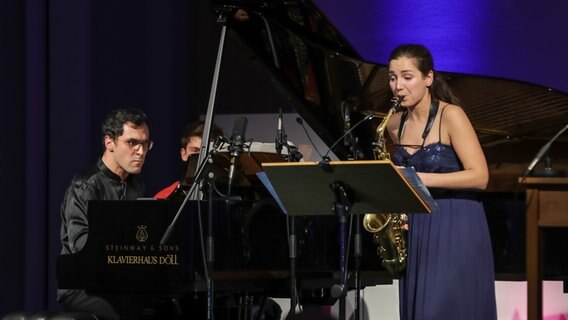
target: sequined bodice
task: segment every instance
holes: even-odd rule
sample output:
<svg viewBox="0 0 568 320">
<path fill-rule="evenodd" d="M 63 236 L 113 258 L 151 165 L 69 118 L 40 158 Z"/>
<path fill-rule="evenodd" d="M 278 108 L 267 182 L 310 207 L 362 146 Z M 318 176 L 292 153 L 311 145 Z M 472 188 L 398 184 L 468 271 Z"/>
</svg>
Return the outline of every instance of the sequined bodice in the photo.
<svg viewBox="0 0 568 320">
<path fill-rule="evenodd" d="M 391 157 L 394 164 L 397 165 L 409 167 L 414 167 L 419 172 L 431 172 L 438 173 L 453 172 L 463 170 L 463 167 L 458 158 L 452 146 L 437 142 L 425 146 L 412 154 L 408 153 L 404 148 L 398 146 Z"/>
</svg>

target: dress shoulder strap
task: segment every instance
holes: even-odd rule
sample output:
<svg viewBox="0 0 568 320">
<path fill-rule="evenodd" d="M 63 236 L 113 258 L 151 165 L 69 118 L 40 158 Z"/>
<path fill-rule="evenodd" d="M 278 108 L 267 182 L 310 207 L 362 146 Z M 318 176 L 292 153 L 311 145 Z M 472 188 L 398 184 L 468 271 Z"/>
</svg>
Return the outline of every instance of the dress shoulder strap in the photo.
<svg viewBox="0 0 568 320">
<path fill-rule="evenodd" d="M 441 111 L 439 125 L 439 141 L 437 142 L 441 143 L 441 128 L 442 126 L 443 114 L 447 106 L 449 106 L 449 104 L 444 105 Z"/>
<path fill-rule="evenodd" d="M 423 132 L 421 138 L 422 136 L 422 143 L 419 147 L 424 147 L 426 137 L 427 137 L 431 129 L 437 114 L 439 105 L 439 100 L 433 99 L 430 106 L 428 118 Z M 404 128 L 404 124 L 407 118 L 408 110 L 404 110 L 403 115 L 402 113 L 399 126 L 398 136 L 398 140 L 399 146 L 401 140 L 402 132 Z"/>
</svg>

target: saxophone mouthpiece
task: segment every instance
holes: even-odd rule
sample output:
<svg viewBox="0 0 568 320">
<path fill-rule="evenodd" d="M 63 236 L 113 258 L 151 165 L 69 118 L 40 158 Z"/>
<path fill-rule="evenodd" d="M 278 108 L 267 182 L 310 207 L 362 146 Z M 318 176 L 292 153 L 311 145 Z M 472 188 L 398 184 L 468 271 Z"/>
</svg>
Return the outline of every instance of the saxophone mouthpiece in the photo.
<svg viewBox="0 0 568 320">
<path fill-rule="evenodd" d="M 399 96 L 393 96 L 393 98 L 391 100 L 392 104 L 393 102 L 393 107 L 399 108 L 397 107 L 399 107 L 401 102 L 403 99 L 403 97 Z"/>
</svg>

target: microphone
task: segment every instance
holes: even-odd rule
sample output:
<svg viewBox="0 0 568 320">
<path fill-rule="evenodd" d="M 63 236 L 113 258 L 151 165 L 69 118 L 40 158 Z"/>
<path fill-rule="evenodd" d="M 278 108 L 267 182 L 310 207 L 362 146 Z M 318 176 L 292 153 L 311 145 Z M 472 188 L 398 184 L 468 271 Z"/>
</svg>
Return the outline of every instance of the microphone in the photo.
<svg viewBox="0 0 568 320">
<path fill-rule="evenodd" d="M 323 159 L 319 162 L 320 167 L 326 172 L 330 172 L 333 171 L 329 163 L 331 160 L 329 154 L 336 145 L 342 141 L 348 135 L 352 133 L 354 129 L 355 129 L 364 122 L 368 120 L 372 119 L 376 116 L 374 114 L 370 114 L 359 121 L 353 126 L 344 132 L 344 134 L 335 141 L 330 148 L 327 149 L 326 153 L 322 155 L 316 147 L 311 138 L 307 130 L 303 124 L 303 120 L 299 117 L 295 120 L 301 125 L 305 132 L 310 142 L 319 156 Z"/>
<path fill-rule="evenodd" d="M 236 119 L 234 125 L 232 135 L 230 141 L 229 152 L 231 157 L 230 161 L 230 165 L 228 177 L 228 184 L 227 195 L 230 195 L 231 188 L 234 175 L 236 159 L 239 157 L 240 153 L 242 153 L 245 140 L 245 133 L 248 119 L 245 117 L 241 117 Z"/>
<path fill-rule="evenodd" d="M 321 159 L 325 161 L 330 161 L 330 159 L 328 155 L 336 145 L 342 141 L 347 135 L 351 134 L 354 130 L 355 129 L 364 122 L 368 120 L 372 119 L 376 116 L 373 114 L 371 114 L 364 117 L 364 118 L 359 121 L 353 126 L 344 132 L 344 134 L 331 145 Z"/>
<path fill-rule="evenodd" d="M 344 132 L 348 131 L 350 129 L 351 123 L 351 119 L 349 107 L 345 101 L 344 100 L 341 104 L 342 114 L 343 112 L 344 128 Z M 344 146 L 349 147 L 351 143 L 350 138 L 346 136 L 344 139 Z"/>
<path fill-rule="evenodd" d="M 361 159 L 365 156 L 358 144 L 358 138 L 353 136 L 352 131 L 344 136 L 343 140 L 343 144 L 349 151 L 348 160 L 354 160 Z M 351 126 L 351 112 L 349 106 L 344 100 L 341 105 L 344 123 L 344 132 L 350 131 Z"/>
<path fill-rule="evenodd" d="M 535 166 L 543 157 L 548 151 L 550 148 L 552 144 L 562 133 L 568 129 L 568 124 L 565 126 L 539 150 L 537 154 L 527 168 L 524 174 L 523 178 L 528 176 Z"/>
<path fill-rule="evenodd" d="M 279 114 L 277 122 L 277 130 L 275 142 L 275 147 L 276 153 L 280 155 L 283 148 L 283 145 L 286 138 L 282 127 L 283 117 L 281 108 L 279 108 Z"/>
</svg>

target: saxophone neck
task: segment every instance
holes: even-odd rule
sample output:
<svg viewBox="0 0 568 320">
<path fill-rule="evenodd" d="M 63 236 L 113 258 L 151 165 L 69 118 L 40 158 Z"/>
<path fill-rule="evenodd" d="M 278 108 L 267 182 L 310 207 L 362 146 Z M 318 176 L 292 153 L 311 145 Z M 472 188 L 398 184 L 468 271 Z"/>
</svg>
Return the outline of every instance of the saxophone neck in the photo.
<svg viewBox="0 0 568 320">
<path fill-rule="evenodd" d="M 396 106 L 392 106 L 387 113 L 379 125 L 376 130 L 377 135 L 381 134 L 381 136 L 384 132 L 389 121 L 391 117 L 395 112 L 397 108 Z"/>
<path fill-rule="evenodd" d="M 376 129 L 375 141 L 373 144 L 373 149 L 374 155 L 376 160 L 381 160 L 390 159 L 390 156 L 387 150 L 385 141 L 384 132 L 392 116 L 396 111 L 399 105 L 398 99 L 393 98 L 393 103 L 391 107 L 379 125 Z"/>
</svg>

